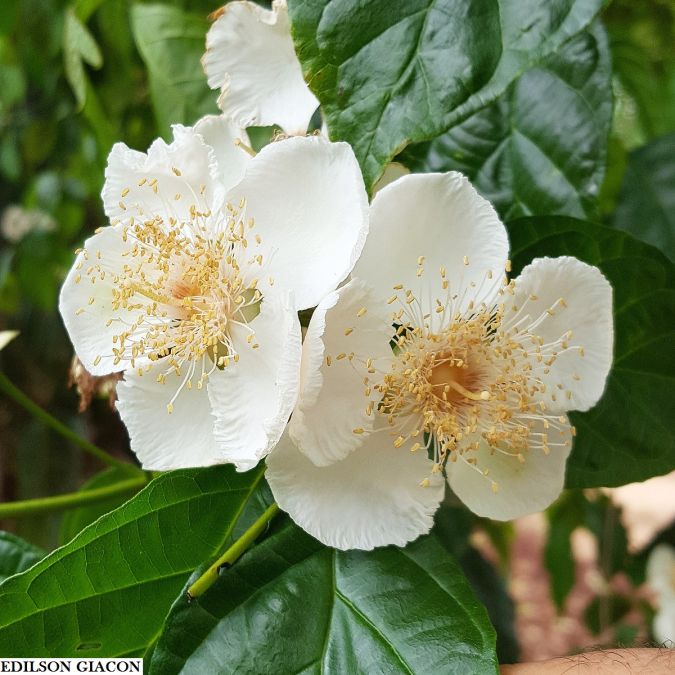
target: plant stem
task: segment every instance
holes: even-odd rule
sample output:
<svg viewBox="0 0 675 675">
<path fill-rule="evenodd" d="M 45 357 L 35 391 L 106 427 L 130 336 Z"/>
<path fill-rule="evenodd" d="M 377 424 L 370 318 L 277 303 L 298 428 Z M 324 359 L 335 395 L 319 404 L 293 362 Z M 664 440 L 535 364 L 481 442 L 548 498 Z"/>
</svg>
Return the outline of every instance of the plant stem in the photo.
<svg viewBox="0 0 675 675">
<path fill-rule="evenodd" d="M 229 567 L 250 547 L 265 528 L 269 522 L 279 511 L 278 505 L 274 502 L 233 545 L 191 585 L 187 592 L 188 598 L 192 600 L 202 595 L 217 581 L 220 569 L 225 566 Z"/>
<path fill-rule="evenodd" d="M 137 491 L 147 484 L 146 476 L 141 476 L 122 481 L 113 485 L 100 488 L 54 496 L 0 504 L 0 519 L 9 518 L 18 518 L 38 514 L 71 509 L 100 502 L 115 496 Z"/>
<path fill-rule="evenodd" d="M 35 417 L 86 452 L 96 457 L 101 461 L 111 466 L 116 467 L 132 474 L 136 474 L 140 471 L 131 464 L 116 459 L 100 448 L 81 437 L 30 399 L 7 378 L 4 374 L 0 372 L 0 390 L 11 398 L 17 403 L 23 407 Z"/>
</svg>

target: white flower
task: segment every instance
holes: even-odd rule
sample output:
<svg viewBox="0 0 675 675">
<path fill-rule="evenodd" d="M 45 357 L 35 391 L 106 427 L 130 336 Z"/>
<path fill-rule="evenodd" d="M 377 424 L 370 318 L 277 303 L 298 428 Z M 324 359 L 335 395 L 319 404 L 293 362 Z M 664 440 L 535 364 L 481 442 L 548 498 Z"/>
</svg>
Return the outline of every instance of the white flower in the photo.
<svg viewBox="0 0 675 675">
<path fill-rule="evenodd" d="M 672 647 L 675 642 L 675 549 L 665 544 L 660 544 L 655 547 L 651 553 L 647 565 L 647 580 L 649 584 L 656 593 L 658 605 L 658 610 L 654 618 L 654 622 L 652 627 L 654 635 L 657 641 Z"/>
<path fill-rule="evenodd" d="M 368 211 L 367 198 L 356 159 L 349 145 L 315 137 L 292 138 L 271 144 L 253 158 L 242 149 L 241 133 L 221 117 L 206 117 L 193 128 L 175 126 L 172 144 L 156 141 L 145 155 L 117 143 L 110 153 L 102 199 L 111 224 L 87 240 L 65 282 L 60 296 L 60 309 L 79 359 L 94 376 L 125 370 L 125 380 L 118 385 L 118 409 L 129 430 L 132 447 L 146 468 L 160 470 L 233 461 L 240 470 L 252 467 L 278 441 L 297 397 L 301 350 L 297 310 L 312 307 L 348 275 L 366 239 Z"/>
<path fill-rule="evenodd" d="M 611 361 L 613 337 L 611 287 L 599 270 L 570 257 L 536 259 L 515 280 L 507 281 L 503 271 L 509 270 L 507 234 L 495 211 L 459 173 L 407 175 L 381 190 L 372 201 L 370 235 L 350 282 L 325 298 L 314 313 L 304 344 L 300 395 L 288 431 L 268 460 L 267 477 L 278 503 L 301 526 L 323 542 L 341 549 L 403 544 L 430 529 L 434 513 L 444 494 L 444 472 L 454 492 L 478 515 L 507 520 L 548 506 L 560 493 L 574 432 L 565 411 L 589 409 L 602 395 Z"/>
<path fill-rule="evenodd" d="M 274 0 L 271 11 L 247 0 L 228 3 L 216 13 L 217 18 L 207 34 L 206 45 L 207 50 L 202 60 L 210 88 L 222 90 L 217 103 L 223 112 L 242 127 L 278 125 L 288 134 L 304 134 L 319 103 L 304 81 L 291 36 L 286 0 Z"/>
</svg>

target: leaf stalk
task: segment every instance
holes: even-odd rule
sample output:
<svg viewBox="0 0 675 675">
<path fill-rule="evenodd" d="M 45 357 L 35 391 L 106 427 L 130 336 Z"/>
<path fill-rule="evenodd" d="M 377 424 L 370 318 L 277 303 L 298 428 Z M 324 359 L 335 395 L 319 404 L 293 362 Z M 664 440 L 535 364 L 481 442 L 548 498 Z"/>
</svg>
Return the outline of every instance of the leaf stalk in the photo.
<svg viewBox="0 0 675 675">
<path fill-rule="evenodd" d="M 54 496 L 0 504 L 0 519 L 9 518 L 17 518 L 72 509 L 77 507 L 89 505 L 103 501 L 112 497 L 138 491 L 148 483 L 145 475 L 141 475 L 135 478 L 131 478 L 112 485 L 94 489 Z"/>
<path fill-rule="evenodd" d="M 129 463 L 118 460 L 99 447 L 81 437 L 30 399 L 7 378 L 4 374 L 0 372 L 0 390 L 29 412 L 34 417 L 83 450 L 108 465 L 113 466 L 133 475 L 137 475 L 139 471 L 136 467 Z"/>
<path fill-rule="evenodd" d="M 221 568 L 230 566 L 236 562 L 242 554 L 248 550 L 278 512 L 280 507 L 274 502 L 264 512 L 234 544 L 225 551 L 223 555 L 204 572 L 189 588 L 187 592 L 188 599 L 192 600 L 201 596 L 217 581 Z"/>
</svg>

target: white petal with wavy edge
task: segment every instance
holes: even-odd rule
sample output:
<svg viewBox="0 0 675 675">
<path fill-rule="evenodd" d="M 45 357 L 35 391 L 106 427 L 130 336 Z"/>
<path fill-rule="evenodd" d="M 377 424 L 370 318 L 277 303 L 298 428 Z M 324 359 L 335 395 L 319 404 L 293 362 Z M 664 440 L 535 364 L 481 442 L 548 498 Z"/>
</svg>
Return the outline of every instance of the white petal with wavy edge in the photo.
<svg viewBox="0 0 675 675">
<path fill-rule="evenodd" d="M 424 312 L 432 311 L 432 321 L 436 316 L 431 308 L 437 298 L 445 302 L 446 296 L 458 296 L 453 302 L 454 311 L 463 313 L 472 300 L 477 306 L 482 300 L 489 304 L 495 299 L 508 257 L 508 241 L 505 228 L 490 203 L 480 196 L 463 175 L 455 172 L 440 174 L 413 174 L 402 177 L 380 190 L 373 199 L 370 218 L 370 233 L 362 254 L 353 271 L 354 276 L 367 280 L 384 299 L 392 294 L 394 286 L 402 284 L 419 298 Z M 448 290 L 442 288 L 441 268 L 449 284 Z M 492 279 L 487 278 L 488 271 L 492 273 Z"/>
<path fill-rule="evenodd" d="M 114 277 L 120 273 L 129 258 L 123 255 L 130 247 L 123 242 L 123 225 L 105 227 L 85 242 L 83 251 L 79 253 L 62 286 L 59 299 L 59 310 L 77 355 L 87 370 L 97 376 L 122 371 L 130 366 L 130 360 L 126 358 L 115 363 L 113 338 L 123 332 L 123 327 L 133 325 L 140 312 L 113 308 Z M 90 266 L 92 270 L 91 276 L 84 273 Z M 92 285 L 91 278 L 96 279 Z"/>
<path fill-rule="evenodd" d="M 260 314 L 249 322 L 254 337 L 250 338 L 251 330 L 235 325 L 231 330 L 232 341 L 239 354 L 238 363 L 232 362 L 208 382 L 207 387 L 216 420 L 215 435 L 223 461 L 234 463 L 239 471 L 244 471 L 254 467 L 277 443 L 287 423 L 297 399 L 301 356 L 301 337 L 299 320 L 290 300 L 267 294 L 261 303 Z"/>
<path fill-rule="evenodd" d="M 315 306 L 349 274 L 363 247 L 368 230 L 368 201 L 359 167 L 351 147 L 345 143 L 333 143 L 321 137 L 297 137 L 276 142 L 264 147 L 249 165 L 241 183 L 228 193 L 228 201 L 233 204 L 246 203 L 246 215 L 255 221 L 250 235 L 260 237 L 260 244 L 255 250 L 262 255 L 261 276 L 273 278 L 276 288 L 292 290 L 298 310 Z"/>
<path fill-rule="evenodd" d="M 367 372 L 370 368 L 386 369 L 393 356 L 389 343 L 393 332 L 390 319 L 382 307 L 376 304 L 360 317 L 361 307 L 371 307 L 369 291 L 363 282 L 353 279 L 348 284 L 326 297 L 315 310 L 304 339 L 300 394 L 289 425 L 289 433 L 299 449 L 319 467 L 342 459 L 362 443 L 365 435 L 373 426 L 375 411 L 367 412 L 369 398 L 364 395 L 364 377 L 375 377 Z M 363 431 L 358 434 L 353 432 L 356 428 Z"/>
<path fill-rule="evenodd" d="M 247 132 L 223 115 L 209 115 L 202 118 L 195 124 L 194 129 L 213 150 L 219 174 L 219 183 L 226 191 L 236 184 L 243 178 L 246 168 L 253 157 L 237 142 L 240 142 L 249 147 L 250 143 Z"/>
<path fill-rule="evenodd" d="M 202 61 L 210 87 L 222 89 L 218 102 L 220 109 L 243 127 L 278 124 L 287 134 L 305 134 L 319 102 L 305 83 L 292 41 L 286 3 L 277 1 L 271 10 L 267 10 L 252 2 L 230 2 L 219 11 L 219 15 L 207 34 L 206 51 Z"/>
<path fill-rule="evenodd" d="M 102 194 L 105 213 L 114 223 L 118 220 L 126 223 L 131 218 L 151 218 L 158 215 L 166 221 L 173 217 L 179 222 L 189 222 L 191 205 L 201 212 L 214 211 L 221 207 L 225 191 L 213 151 L 193 128 L 173 125 L 174 140 L 168 145 L 161 139 L 155 140 L 146 153 L 134 151 L 122 143 L 116 143 L 109 154 Z"/>
<path fill-rule="evenodd" d="M 184 376 L 179 376 L 172 370 L 166 373 L 166 383 L 157 383 L 157 375 L 166 371 L 160 361 L 140 377 L 135 370 L 127 370 L 123 380 L 117 384 L 118 403 L 117 408 L 130 436 L 131 447 L 145 470 L 169 470 L 181 468 L 207 466 L 224 462 L 214 437 L 214 418 L 211 411 L 211 405 L 206 388 L 183 388 L 173 404 L 173 410 L 170 414 L 166 408 L 183 382 Z M 221 373 L 217 371 L 212 375 L 213 379 L 220 377 Z"/>
<path fill-rule="evenodd" d="M 459 457 L 455 462 L 449 461 L 446 468 L 450 486 L 457 496 L 477 515 L 498 520 L 508 520 L 546 509 L 560 494 L 564 485 L 566 461 L 571 451 L 572 437 L 571 427 L 567 418 L 563 416 L 565 420 L 545 429 L 542 421 L 535 422 L 530 432 L 533 440 L 533 447 L 528 451 L 521 449 L 493 450 L 484 442 L 477 451 L 472 451 L 467 459 L 475 460 L 475 466 Z M 545 436 L 550 453 L 546 454 L 540 446 Z M 519 460 L 518 453 L 523 456 Z M 483 474 L 487 470 L 487 476 Z"/>
<path fill-rule="evenodd" d="M 441 475 L 430 475 L 432 464 L 422 452 L 411 453 L 407 447 L 394 448 L 385 428 L 381 433 L 370 436 L 362 446 L 343 460 L 326 467 L 317 467 L 295 447 L 286 433 L 268 458 L 266 477 L 278 504 L 300 527 L 325 544 L 342 550 L 355 549 L 370 550 L 378 546 L 393 545 L 402 546 L 431 530 L 434 515 L 444 495 L 444 481 Z M 430 481 L 426 488 L 419 484 L 426 479 Z"/>
<path fill-rule="evenodd" d="M 515 292 L 505 303 L 505 327 L 517 323 L 522 328 L 532 325 L 530 332 L 538 336 L 549 348 L 542 350 L 544 361 L 534 365 L 538 376 L 546 386 L 544 399 L 550 411 L 587 410 L 600 400 L 612 362 L 613 341 L 612 288 L 599 269 L 571 257 L 536 259 L 526 267 L 515 281 Z M 532 343 L 528 340 L 527 348 L 531 351 Z M 549 363 L 555 352 L 555 361 Z"/>
</svg>

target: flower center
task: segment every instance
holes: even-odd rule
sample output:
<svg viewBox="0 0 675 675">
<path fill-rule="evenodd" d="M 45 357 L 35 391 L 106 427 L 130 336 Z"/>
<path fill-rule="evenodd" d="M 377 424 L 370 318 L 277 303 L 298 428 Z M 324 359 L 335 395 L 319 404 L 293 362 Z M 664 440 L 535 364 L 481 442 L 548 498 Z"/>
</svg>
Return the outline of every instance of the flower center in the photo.
<svg viewBox="0 0 675 675">
<path fill-rule="evenodd" d="M 466 399 L 475 401 L 486 400 L 490 395 L 486 392 L 475 392 L 478 378 L 475 369 L 470 369 L 467 363 L 458 364 L 457 360 L 453 359 L 451 354 L 440 353 L 432 355 L 432 362 L 428 379 L 432 394 L 442 402 L 448 408 L 462 404 Z"/>
<path fill-rule="evenodd" d="M 395 448 L 408 444 L 410 451 L 424 450 L 433 456 L 435 472 L 442 471 L 447 461 L 464 461 L 487 478 L 488 470 L 478 467 L 477 451 L 486 446 L 492 454 L 499 453 L 523 464 L 530 452 L 550 453 L 551 448 L 569 443 L 551 432 L 559 431 L 561 437 L 567 423 L 565 417 L 549 413 L 543 397 L 547 387 L 541 379 L 561 352 L 577 349 L 583 355 L 583 348 L 569 347 L 570 331 L 548 344 L 533 331 L 553 311 L 567 306 L 562 298 L 538 317 L 531 317 L 512 305 L 506 318 L 505 304 L 500 298 L 514 294 L 515 283 L 504 278 L 495 280 L 489 271 L 482 283 L 453 289 L 445 278 L 445 270 L 441 268 L 441 280 L 445 296 L 436 300 L 433 308 L 424 307 L 411 290 L 400 284 L 393 288 L 398 292 L 387 303 L 400 305 L 391 315 L 395 331 L 393 342 L 395 356 L 388 370 L 378 374 L 370 359 L 365 359 L 369 375 L 364 379 L 368 414 L 380 414 L 386 417 Z M 487 287 L 484 297 L 499 298 L 489 307 L 479 300 L 478 291 Z M 475 299 L 462 306 L 471 290 Z M 354 433 L 364 433 L 364 429 L 355 429 Z M 492 480 L 495 492 L 499 486 Z"/>
</svg>

